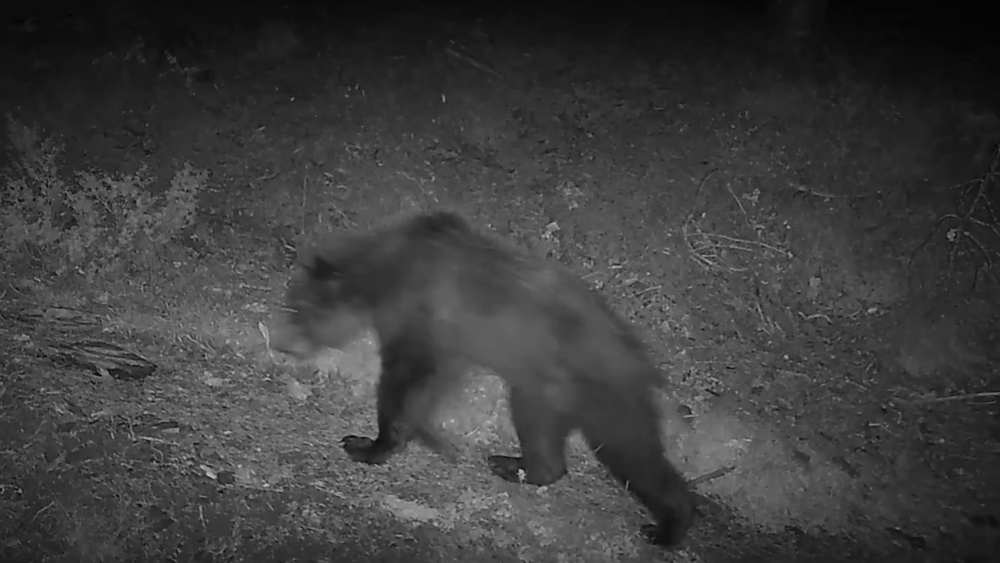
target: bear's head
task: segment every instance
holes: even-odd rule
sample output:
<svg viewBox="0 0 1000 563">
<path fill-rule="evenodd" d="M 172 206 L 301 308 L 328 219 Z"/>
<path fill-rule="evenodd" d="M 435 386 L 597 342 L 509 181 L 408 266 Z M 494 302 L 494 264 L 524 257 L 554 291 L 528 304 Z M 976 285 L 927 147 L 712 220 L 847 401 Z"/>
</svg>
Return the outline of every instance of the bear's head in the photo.
<svg viewBox="0 0 1000 563">
<path fill-rule="evenodd" d="M 272 349 L 300 359 L 309 359 L 325 348 L 340 348 L 348 344 L 371 325 L 370 315 L 346 273 L 333 262 L 320 257 L 315 257 L 301 267 L 292 278 L 285 297 L 284 318 L 272 329 L 270 345 Z"/>
</svg>

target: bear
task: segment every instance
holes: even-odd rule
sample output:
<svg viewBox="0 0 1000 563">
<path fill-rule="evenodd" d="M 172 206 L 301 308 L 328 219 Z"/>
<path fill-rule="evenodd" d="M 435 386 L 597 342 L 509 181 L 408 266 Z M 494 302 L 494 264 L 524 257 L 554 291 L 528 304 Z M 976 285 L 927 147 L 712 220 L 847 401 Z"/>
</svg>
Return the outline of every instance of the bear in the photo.
<svg viewBox="0 0 1000 563">
<path fill-rule="evenodd" d="M 299 359 L 309 359 L 324 348 L 341 348 L 370 327 L 379 341 L 381 368 L 377 389 L 377 437 L 343 436 L 341 445 L 352 461 L 381 465 L 414 439 L 450 459 L 457 455 L 455 446 L 440 435 L 432 416 L 444 396 L 458 386 L 470 365 L 486 368 L 505 380 L 514 429 L 520 445 L 520 456 L 490 455 L 486 461 L 493 474 L 507 481 L 542 486 L 554 483 L 567 473 L 565 449 L 569 433 L 578 429 L 600 463 L 650 511 L 656 522 L 641 529 L 648 542 L 671 549 L 679 544 L 694 521 L 694 498 L 686 480 L 665 456 L 653 391 L 661 379 L 636 331 L 580 279 L 552 261 L 536 258 L 495 237 L 476 232 L 458 213 L 442 211 L 414 215 L 367 232 L 344 233 L 303 253 L 286 292 L 284 329 L 272 335 L 271 348 Z"/>
</svg>

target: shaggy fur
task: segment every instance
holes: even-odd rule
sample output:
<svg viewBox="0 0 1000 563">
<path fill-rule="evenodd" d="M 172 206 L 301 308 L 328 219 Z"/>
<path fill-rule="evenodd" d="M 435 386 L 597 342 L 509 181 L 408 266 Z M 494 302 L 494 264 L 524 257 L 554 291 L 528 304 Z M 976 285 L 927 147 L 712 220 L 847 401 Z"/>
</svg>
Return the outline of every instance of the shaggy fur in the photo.
<svg viewBox="0 0 1000 563">
<path fill-rule="evenodd" d="M 288 290 L 289 329 L 275 337 L 275 349 L 305 358 L 324 347 L 342 347 L 366 327 L 373 327 L 379 337 L 382 367 L 378 390 L 378 437 L 345 436 L 341 443 L 352 460 L 372 464 L 383 463 L 414 439 L 443 454 L 454 457 L 453 446 L 439 435 L 431 417 L 442 396 L 459 384 L 468 365 L 484 366 L 502 377 L 508 386 L 510 406 L 522 456 L 492 455 L 487 460 L 493 473 L 508 481 L 548 486 L 567 473 L 564 449 L 569 432 L 579 429 L 601 463 L 650 511 L 658 524 L 643 527 L 649 541 L 673 547 L 683 538 L 693 519 L 693 498 L 684 479 L 664 455 L 652 392 L 659 376 L 633 330 L 579 279 L 549 262 L 533 259 L 473 230 L 457 214 L 441 213 L 416 216 L 374 232 L 344 236 L 308 255 Z"/>
</svg>

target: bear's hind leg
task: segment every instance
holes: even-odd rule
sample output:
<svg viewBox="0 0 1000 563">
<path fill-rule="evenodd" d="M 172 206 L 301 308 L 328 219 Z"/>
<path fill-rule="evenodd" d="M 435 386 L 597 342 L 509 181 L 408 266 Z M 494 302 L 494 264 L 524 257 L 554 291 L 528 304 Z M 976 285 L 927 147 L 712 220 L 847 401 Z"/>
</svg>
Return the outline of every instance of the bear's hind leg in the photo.
<svg viewBox="0 0 1000 563">
<path fill-rule="evenodd" d="M 568 416 L 557 411 L 548 401 L 539 389 L 520 389 L 512 387 L 510 393 L 510 406 L 513 423 L 520 443 L 521 457 L 495 455 L 489 456 L 488 463 L 492 472 L 505 480 L 516 483 L 525 483 L 542 486 L 553 483 L 566 474 L 565 445 L 567 437 L 572 428 L 572 422 Z"/>
<path fill-rule="evenodd" d="M 664 547 L 675 547 L 685 536 L 694 519 L 694 498 L 684 478 L 665 456 L 660 436 L 659 420 L 651 400 L 641 392 L 627 390 L 609 390 L 586 398 L 580 423 L 585 438 L 598 459 L 620 483 L 650 511 L 657 524 L 642 526 L 642 532 L 650 543 Z"/>
</svg>

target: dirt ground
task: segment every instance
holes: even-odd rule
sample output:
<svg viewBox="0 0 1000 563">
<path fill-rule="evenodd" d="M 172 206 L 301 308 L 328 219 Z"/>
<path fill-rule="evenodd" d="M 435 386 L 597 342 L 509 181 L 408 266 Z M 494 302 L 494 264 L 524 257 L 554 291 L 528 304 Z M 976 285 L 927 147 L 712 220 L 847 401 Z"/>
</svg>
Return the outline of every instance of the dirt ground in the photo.
<svg viewBox="0 0 1000 563">
<path fill-rule="evenodd" d="M 409 561 L 965 561 L 1000 561 L 1000 384 L 997 374 L 1000 232 L 996 143 L 1000 135 L 990 54 L 971 60 L 927 46 L 917 73 L 907 50 L 874 26 L 829 24 L 828 47 L 818 61 L 778 61 L 765 49 L 763 14 L 703 9 L 650 14 L 645 22 L 553 16 L 477 18 L 456 13 L 345 14 L 319 7 L 218 20 L 183 11 L 134 13 L 112 6 L 103 12 L 9 22 L 0 96 L 6 116 L 0 330 L 0 561 Z M 372 432 L 378 355 L 370 338 L 305 365 L 272 354 L 266 345 L 298 247 L 325 232 L 371 226 L 403 213 L 455 209 L 479 226 L 576 271 L 639 328 L 663 371 L 664 441 L 701 498 L 700 517 L 683 548 L 665 554 L 645 544 L 637 531 L 647 516 L 574 439 L 568 478 L 540 490 L 497 481 L 484 466 L 486 453 L 517 448 L 498 378 L 479 372 L 441 421 L 466 454 L 452 464 L 416 446 L 375 469 L 350 463 L 337 444 L 344 434 Z"/>
</svg>

